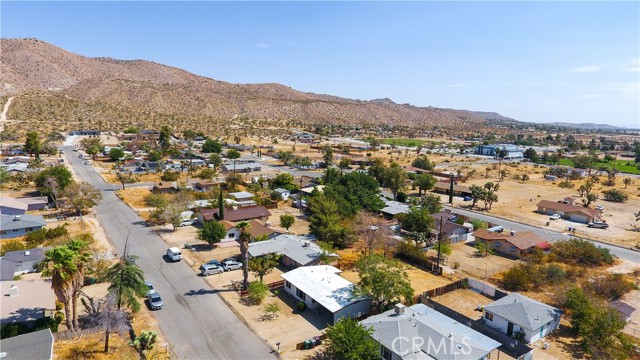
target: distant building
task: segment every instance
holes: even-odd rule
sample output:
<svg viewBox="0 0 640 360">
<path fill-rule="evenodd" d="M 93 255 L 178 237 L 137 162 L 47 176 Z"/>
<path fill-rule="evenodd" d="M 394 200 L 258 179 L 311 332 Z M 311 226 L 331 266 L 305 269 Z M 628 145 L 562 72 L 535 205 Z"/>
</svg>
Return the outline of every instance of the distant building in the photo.
<svg viewBox="0 0 640 360">
<path fill-rule="evenodd" d="M 521 258 L 531 252 L 534 247 L 538 247 L 544 250 L 550 247 L 547 241 L 534 233 L 535 232 L 527 231 L 517 232 L 513 231 L 509 233 L 493 232 L 486 229 L 478 229 L 473 233 L 476 243 L 480 243 L 500 253 Z"/>
<path fill-rule="evenodd" d="M 14 198 L 8 197 L 0 197 L 0 214 L 5 215 L 24 215 L 28 209 L 28 205 Z"/>
<path fill-rule="evenodd" d="M 2 214 L 0 220 L 0 239 L 5 239 L 23 236 L 33 231 L 41 229 L 46 225 L 46 222 L 42 216 L 37 216 L 25 214 L 26 215 L 6 215 Z"/>
<path fill-rule="evenodd" d="M 506 159 L 510 159 L 523 158 L 524 156 L 524 151 L 516 146 L 509 144 L 498 144 L 494 145 L 479 145 L 476 149 L 476 154 L 479 155 L 497 157 L 497 150 L 506 150 L 507 152 Z"/>
<path fill-rule="evenodd" d="M 6 252 L 4 256 L 0 258 L 0 281 L 12 280 L 15 276 L 33 272 L 35 271 L 37 266 L 44 258 L 44 254 L 45 250 L 42 248 L 34 248 L 32 249 Z"/>
<path fill-rule="evenodd" d="M 315 243 L 314 239 L 307 237 L 292 235 L 280 235 L 270 240 L 255 242 L 249 244 L 249 255 L 252 257 L 258 257 L 273 253 L 282 255 L 281 262 L 285 267 L 294 268 L 319 264 L 323 250 Z M 338 258 L 336 254 L 328 254 L 329 256 Z"/>
<path fill-rule="evenodd" d="M 471 196 L 472 193 L 469 187 L 464 186 L 456 184 L 454 184 L 453 189 L 453 196 Z M 449 194 L 451 182 L 437 182 L 434 186 L 433 191 L 438 193 Z"/>
<path fill-rule="evenodd" d="M 588 223 L 594 221 L 600 214 L 599 210 L 573 204 L 574 203 L 557 202 L 546 200 L 542 200 L 537 204 L 538 212 L 543 214 L 552 215 L 557 213 L 563 216 L 562 217 L 571 221 L 582 223 Z"/>
</svg>

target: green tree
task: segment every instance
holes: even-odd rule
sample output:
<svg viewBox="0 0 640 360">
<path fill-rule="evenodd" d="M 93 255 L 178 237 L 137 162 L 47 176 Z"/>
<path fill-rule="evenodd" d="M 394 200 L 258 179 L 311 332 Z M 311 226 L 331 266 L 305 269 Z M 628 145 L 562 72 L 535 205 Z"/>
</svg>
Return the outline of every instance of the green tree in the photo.
<svg viewBox="0 0 640 360">
<path fill-rule="evenodd" d="M 212 165 L 214 169 L 218 169 L 222 164 L 222 158 L 219 153 L 214 153 L 210 155 L 208 162 Z"/>
<path fill-rule="evenodd" d="M 434 163 L 430 161 L 426 155 L 420 155 L 412 162 L 412 166 L 418 168 L 430 171 L 434 169 Z"/>
<path fill-rule="evenodd" d="M 350 158 L 345 158 L 342 158 L 339 163 L 339 167 L 341 170 L 342 171 L 350 168 L 352 162 Z"/>
<path fill-rule="evenodd" d="M 157 333 L 149 330 L 145 330 L 140 333 L 134 340 L 130 342 L 130 346 L 137 350 L 146 360 L 146 353 L 151 350 L 152 350 L 156 342 L 157 338 Z"/>
<path fill-rule="evenodd" d="M 474 231 L 480 229 L 487 229 L 488 227 L 488 223 L 485 221 L 476 219 L 472 219 L 471 222 Z"/>
<path fill-rule="evenodd" d="M 206 139 L 203 145 L 202 146 L 202 152 L 205 153 L 213 153 L 220 154 L 222 151 L 222 144 L 216 140 L 210 139 Z"/>
<path fill-rule="evenodd" d="M 270 184 L 271 189 L 282 188 L 289 190 L 293 190 L 297 189 L 296 185 L 294 183 L 294 176 L 288 173 L 284 172 L 279 174 L 274 177 Z"/>
<path fill-rule="evenodd" d="M 394 195 L 394 199 L 396 199 L 397 195 L 400 190 L 404 189 L 407 176 L 406 172 L 396 163 L 392 163 L 390 167 L 386 169 L 384 176 L 384 186 L 390 189 Z"/>
<path fill-rule="evenodd" d="M 249 286 L 248 282 L 249 260 L 249 256 L 248 251 L 249 243 L 251 239 L 251 235 L 249 232 L 250 228 L 250 224 L 244 221 L 237 224 L 236 226 L 240 231 L 240 235 L 239 235 L 241 255 L 242 262 L 243 278 L 243 289 L 246 290 Z"/>
<path fill-rule="evenodd" d="M 63 165 L 55 165 L 44 170 L 37 174 L 34 181 L 38 190 L 43 195 L 51 197 L 56 204 L 61 194 L 73 181 L 71 172 Z"/>
<path fill-rule="evenodd" d="M 414 184 L 418 189 L 419 190 L 418 194 L 419 196 L 423 193 L 421 192 L 432 189 L 437 180 L 433 175 L 429 174 L 419 174 L 415 176 Z"/>
<path fill-rule="evenodd" d="M 400 216 L 399 219 L 400 224 L 403 230 L 415 233 L 428 234 L 430 230 L 434 225 L 434 219 L 430 215 L 429 209 L 416 207 L 412 207 L 409 212 Z"/>
<path fill-rule="evenodd" d="M 295 223 L 295 218 L 293 215 L 287 214 L 282 214 L 280 217 L 280 226 L 284 228 L 288 231 L 291 226 Z"/>
<path fill-rule="evenodd" d="M 41 274 L 42 278 L 51 278 L 51 286 L 58 300 L 64 304 L 65 318 L 66 325 L 68 329 L 75 332 L 70 304 L 73 297 L 74 289 L 74 279 L 78 270 L 77 253 L 65 245 L 55 247 L 45 252 L 44 258 L 39 265 L 42 270 Z"/>
<path fill-rule="evenodd" d="M 626 176 L 623 180 L 623 184 L 625 185 L 625 190 L 628 186 L 628 185 L 632 184 L 632 179 L 627 177 Z"/>
<path fill-rule="evenodd" d="M 0 249 L 0 256 L 4 256 L 7 252 L 25 250 L 27 249 L 26 245 L 21 241 L 19 240 L 10 240 L 2 242 Z"/>
<path fill-rule="evenodd" d="M 256 276 L 258 276 L 260 282 L 263 282 L 263 277 L 268 274 L 278 265 L 281 255 L 273 253 L 269 253 L 259 257 L 255 257 L 249 260 L 248 265 L 249 270 Z"/>
<path fill-rule="evenodd" d="M 160 133 L 158 142 L 160 146 L 163 151 L 167 151 L 171 145 L 171 139 L 172 131 L 171 127 L 167 125 L 163 125 L 160 130 Z"/>
<path fill-rule="evenodd" d="M 82 216 L 83 212 L 98 204 L 102 199 L 102 193 L 87 182 L 83 182 L 79 183 L 72 183 L 65 189 L 64 193 L 67 199 L 66 203 L 76 211 L 82 220 Z"/>
<path fill-rule="evenodd" d="M 476 206 L 477 202 L 482 200 L 484 197 L 486 192 L 484 188 L 480 186 L 476 185 L 471 185 L 469 188 L 471 192 L 472 202 L 472 208 Z"/>
<path fill-rule="evenodd" d="M 227 151 L 227 158 L 232 159 L 233 161 L 233 171 L 235 174 L 236 170 L 236 160 L 241 156 L 240 152 L 234 149 L 229 149 L 231 150 Z"/>
<path fill-rule="evenodd" d="M 354 319 L 348 318 L 343 318 L 326 330 L 327 338 L 326 357 L 329 359 L 352 360 L 380 360 L 380 346 L 371 338 L 373 331 L 371 328 L 367 328 Z"/>
<path fill-rule="evenodd" d="M 378 312 L 382 312 L 399 302 L 412 302 L 414 293 L 403 265 L 399 261 L 392 259 L 388 259 L 378 254 L 372 254 L 360 258 L 356 265 L 359 274 L 360 280 L 356 288 L 355 293 L 359 295 L 364 295 L 370 298 L 372 302 L 372 309 Z"/>
<path fill-rule="evenodd" d="M 332 166 L 334 161 L 333 154 L 333 150 L 331 146 L 329 145 L 325 145 L 327 146 L 323 146 L 321 151 L 323 154 L 324 165 L 327 169 L 328 168 Z"/>
<path fill-rule="evenodd" d="M 592 192 L 593 188 L 591 182 L 587 180 L 587 183 L 582 185 L 578 188 L 578 192 L 579 194 L 582 198 L 582 203 L 584 207 L 587 207 L 598 199 L 598 195 Z"/>
<path fill-rule="evenodd" d="M 116 180 L 120 183 L 121 183 L 123 191 L 125 188 L 125 184 L 131 183 L 135 183 L 139 181 L 138 177 L 133 175 L 130 173 L 126 173 L 119 171 L 117 172 L 116 173 Z"/>
<path fill-rule="evenodd" d="M 125 247 L 124 255 L 108 270 L 106 277 L 110 285 L 108 289 L 109 294 L 115 299 L 115 304 L 118 310 L 129 308 L 133 313 L 137 313 L 141 307 L 138 297 L 142 297 L 146 295 L 148 291 L 147 287 L 144 283 L 144 274 L 135 261 L 136 257 L 128 254 Z"/>
<path fill-rule="evenodd" d="M 316 236 L 318 240 L 328 242 L 339 248 L 344 248 L 351 244 L 355 239 L 352 232 L 338 212 L 338 206 L 335 201 L 329 198 L 324 194 L 319 194 L 309 199 L 309 228 L 311 233 Z"/>
<path fill-rule="evenodd" d="M 420 203 L 421 207 L 431 214 L 434 214 L 442 211 L 442 205 L 440 196 L 435 194 L 426 194 L 420 198 Z"/>
<path fill-rule="evenodd" d="M 484 202 L 484 210 L 490 210 L 493 203 L 498 201 L 498 197 L 496 193 L 499 190 L 500 184 L 491 182 L 489 182 L 484 185 L 484 191 L 483 196 L 481 200 Z"/>
<path fill-rule="evenodd" d="M 611 189 L 601 192 L 604 196 L 604 200 L 610 201 L 612 202 L 623 203 L 627 201 L 628 199 L 628 195 L 621 191 L 617 189 Z"/>
<path fill-rule="evenodd" d="M 109 152 L 109 158 L 113 161 L 117 161 L 121 159 L 125 156 L 125 153 L 123 149 L 122 148 L 114 147 L 115 148 L 111 148 Z"/>
<path fill-rule="evenodd" d="M 247 286 L 248 294 L 248 298 L 252 304 L 261 304 L 268 294 L 269 290 L 267 285 L 260 281 L 253 281 Z"/>
<path fill-rule="evenodd" d="M 178 180 L 180 176 L 180 172 L 176 171 L 167 170 L 160 175 L 160 179 L 163 181 L 170 181 L 168 182 L 176 181 Z"/>
<path fill-rule="evenodd" d="M 35 159 L 39 159 L 40 150 L 41 146 L 41 141 L 38 132 L 33 131 L 26 134 L 26 139 L 24 147 L 24 151 L 31 155 L 35 155 Z"/>
<path fill-rule="evenodd" d="M 476 254 L 480 256 L 488 256 L 493 254 L 494 250 L 489 246 L 488 246 L 481 242 L 476 242 L 474 246 L 476 250 Z"/>
<path fill-rule="evenodd" d="M 294 158 L 294 156 L 292 152 L 290 151 L 280 151 L 278 154 L 278 158 L 282 161 L 284 165 L 289 165 L 289 164 Z"/>
<path fill-rule="evenodd" d="M 216 221 L 212 220 L 210 221 L 206 221 L 201 229 L 198 230 L 195 237 L 199 240 L 207 242 L 212 248 L 215 244 L 219 243 L 222 239 L 226 237 L 226 231 L 224 226 L 220 223 Z"/>
<path fill-rule="evenodd" d="M 159 152 L 155 150 L 152 150 L 148 152 L 147 159 L 148 161 L 153 162 L 160 161 L 162 158 L 162 154 Z"/>
</svg>

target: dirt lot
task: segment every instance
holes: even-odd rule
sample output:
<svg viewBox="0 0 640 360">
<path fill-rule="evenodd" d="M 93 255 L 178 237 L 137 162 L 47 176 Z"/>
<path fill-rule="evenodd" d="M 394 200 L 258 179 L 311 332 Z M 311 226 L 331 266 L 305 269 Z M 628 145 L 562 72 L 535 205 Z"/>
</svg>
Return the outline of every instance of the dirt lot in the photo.
<svg viewBox="0 0 640 360">
<path fill-rule="evenodd" d="M 632 209 L 640 208 L 640 200 L 637 195 L 637 182 L 625 190 L 620 177 L 617 181 L 615 188 L 624 191 L 629 195 L 629 201 L 625 203 L 614 203 L 601 200 L 590 206 L 601 205 L 605 207 L 604 217 L 610 225 L 609 229 L 592 229 L 583 224 L 571 222 L 565 220 L 549 221 L 549 216 L 536 213 L 536 204 L 542 199 L 554 201 L 560 200 L 568 196 L 578 196 L 577 188 L 586 180 L 574 181 L 575 187 L 571 189 L 560 188 L 557 181 L 552 182 L 543 179 L 544 168 L 531 166 L 506 167 L 503 163 L 503 168 L 507 168 L 512 175 L 526 173 L 532 178 L 524 184 L 509 178 L 502 181 L 498 192 L 499 202 L 494 203 L 490 213 L 503 217 L 537 226 L 545 226 L 546 222 L 550 222 L 550 229 L 561 231 L 566 231 L 568 226 L 577 228 L 576 234 L 629 247 L 640 241 L 640 233 L 629 231 L 635 222 Z M 488 179 L 484 179 L 484 167 L 477 167 L 478 173 L 475 178 L 463 184 L 468 187 L 473 184 L 482 185 L 488 181 L 496 182 L 497 170 L 492 172 Z M 597 193 L 612 188 L 600 184 L 595 184 L 595 189 Z M 454 204 L 465 206 L 470 204 L 457 200 Z M 601 181 L 605 181 L 605 177 L 601 177 Z"/>
<path fill-rule="evenodd" d="M 300 235 L 304 235 L 309 233 L 309 224 L 307 220 L 305 215 L 299 212 L 299 210 L 287 205 L 280 203 L 276 209 L 269 209 L 272 215 L 268 220 L 272 227 L 280 227 L 280 215 L 287 214 L 294 215 L 296 219 L 293 225 L 289 229 L 290 234 Z"/>
<path fill-rule="evenodd" d="M 150 207 L 146 204 L 145 197 L 151 193 L 150 189 L 141 187 L 136 187 L 134 188 L 128 188 L 123 190 L 121 189 L 116 191 L 117 195 L 131 207 L 137 210 L 146 210 Z"/>
<path fill-rule="evenodd" d="M 473 277 L 480 278 L 487 278 L 499 273 L 507 270 L 519 262 L 518 261 L 498 255 L 491 255 L 487 257 L 479 257 L 475 255 L 476 251 L 474 247 L 469 244 L 473 243 L 457 243 L 452 245 L 452 253 L 448 258 L 447 263 L 449 267 L 454 267 L 455 262 L 459 264 L 459 268 L 453 270 L 458 276 L 463 277 L 467 274 Z"/>
<path fill-rule="evenodd" d="M 468 289 L 459 289 L 434 298 L 435 301 L 453 309 L 473 320 L 477 320 L 482 318 L 482 311 L 476 310 L 479 305 L 484 306 L 494 301 L 493 299 Z"/>
</svg>

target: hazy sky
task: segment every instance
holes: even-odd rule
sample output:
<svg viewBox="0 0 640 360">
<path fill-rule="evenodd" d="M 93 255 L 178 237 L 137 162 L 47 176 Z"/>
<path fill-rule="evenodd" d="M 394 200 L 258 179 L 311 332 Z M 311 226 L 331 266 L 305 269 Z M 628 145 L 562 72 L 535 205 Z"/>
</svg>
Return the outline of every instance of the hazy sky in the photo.
<svg viewBox="0 0 640 360">
<path fill-rule="evenodd" d="M 360 99 L 390 98 L 398 103 L 496 112 L 522 121 L 545 122 L 556 121 L 602 123 L 640 128 L 640 2 L 357 2 L 200 2 L 184 3 L 162 2 L 3 2 L 1 6 L 1 37 L 35 37 L 82 55 L 149 60 L 182 68 L 197 74 L 234 83 L 278 82 L 303 91 Z"/>
</svg>

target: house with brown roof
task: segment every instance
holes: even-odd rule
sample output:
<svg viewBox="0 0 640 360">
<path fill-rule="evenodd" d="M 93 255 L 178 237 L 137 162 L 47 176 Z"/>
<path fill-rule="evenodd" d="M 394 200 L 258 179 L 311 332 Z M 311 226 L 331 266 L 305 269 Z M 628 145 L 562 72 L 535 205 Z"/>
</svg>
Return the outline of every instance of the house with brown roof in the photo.
<svg viewBox="0 0 640 360">
<path fill-rule="evenodd" d="M 265 221 L 272 215 L 265 206 L 251 206 L 249 207 L 241 207 L 236 209 L 230 208 L 225 208 L 224 213 L 224 220 L 232 222 L 236 222 L 253 220 L 255 219 Z M 207 209 L 202 209 L 197 213 L 198 220 L 202 225 L 204 222 L 213 220 L 217 221 L 221 220 L 219 214 L 219 208 L 209 208 Z"/>
<path fill-rule="evenodd" d="M 566 198 L 564 202 L 555 202 L 547 200 L 541 200 L 537 205 L 537 212 L 548 215 L 559 214 L 564 218 L 571 221 L 582 223 L 588 223 L 597 218 L 600 214 L 599 210 L 577 205 L 574 203 L 570 203 Z"/>
<path fill-rule="evenodd" d="M 153 187 L 152 192 L 157 193 L 174 193 L 178 191 L 177 183 L 173 182 L 162 182 L 155 184 Z"/>
<path fill-rule="evenodd" d="M 203 192 L 210 191 L 220 185 L 220 182 L 219 182 L 215 180 L 197 180 L 199 181 L 195 181 L 191 184 L 193 184 L 195 190 Z"/>
<path fill-rule="evenodd" d="M 453 187 L 453 196 L 471 196 L 471 191 L 468 187 L 460 185 L 454 184 Z M 449 194 L 450 190 L 450 182 L 437 182 L 434 186 L 433 191 L 438 193 Z"/>
<path fill-rule="evenodd" d="M 537 235 L 533 232 L 529 231 L 518 232 L 512 231 L 509 234 L 505 233 L 493 232 L 486 229 L 478 229 L 472 234 L 474 235 L 476 244 L 480 243 L 492 249 L 496 252 L 520 258 L 528 254 L 534 247 L 538 247 L 542 249 L 548 248 L 548 244 L 546 240 Z"/>
<path fill-rule="evenodd" d="M 279 235 L 283 234 L 286 232 L 270 227 L 267 223 L 259 221 L 254 219 L 249 221 L 248 233 L 250 234 L 252 239 L 272 239 Z M 240 235 L 240 231 L 237 226 L 237 223 L 225 220 L 222 220 L 220 223 L 224 226 L 227 233 L 225 239 L 222 239 L 223 242 L 228 241 L 233 241 L 238 240 Z"/>
</svg>

